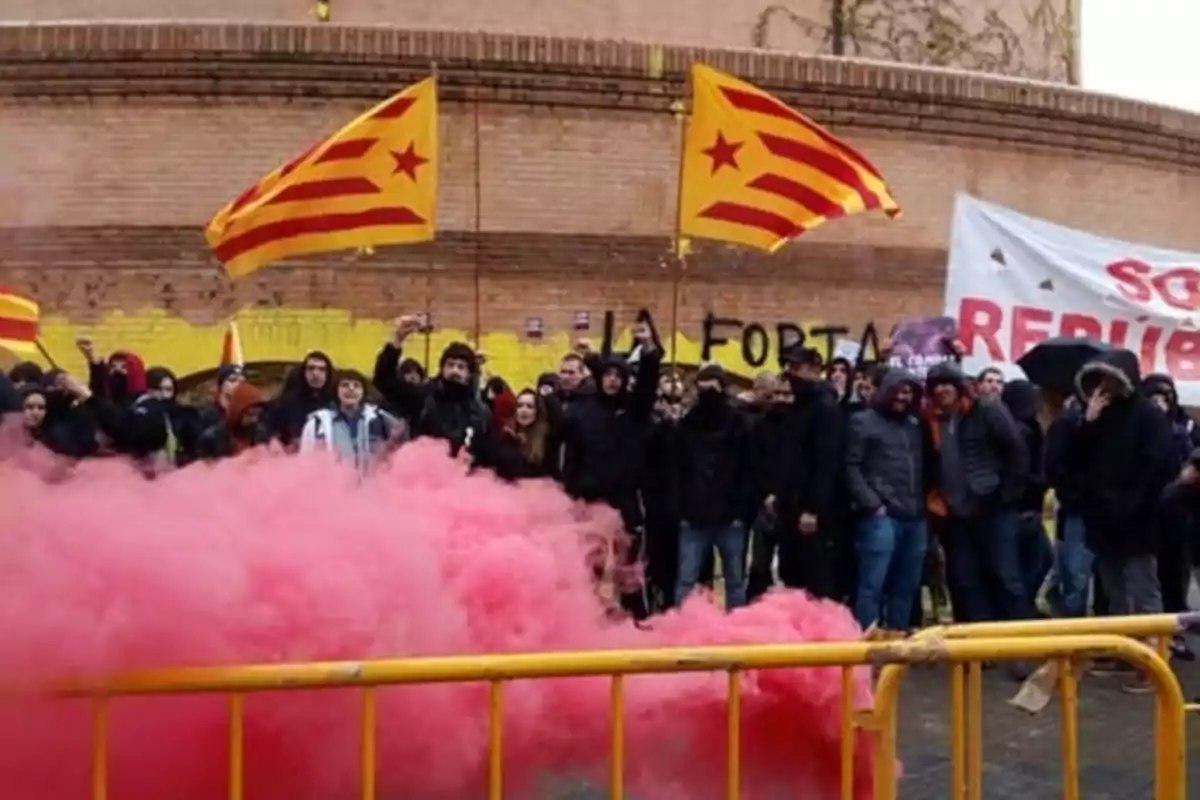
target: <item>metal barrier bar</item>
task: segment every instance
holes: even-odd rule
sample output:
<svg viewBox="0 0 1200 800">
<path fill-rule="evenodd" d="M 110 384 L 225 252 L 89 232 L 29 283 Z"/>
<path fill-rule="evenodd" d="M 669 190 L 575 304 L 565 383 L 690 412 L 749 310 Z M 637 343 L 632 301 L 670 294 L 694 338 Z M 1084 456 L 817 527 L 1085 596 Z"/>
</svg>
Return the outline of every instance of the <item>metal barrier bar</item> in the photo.
<svg viewBox="0 0 1200 800">
<path fill-rule="evenodd" d="M 612 676 L 724 670 L 728 675 L 729 698 L 727 720 L 728 745 L 727 798 L 740 798 L 740 733 L 741 674 L 742 670 L 841 666 L 843 693 L 853 688 L 848 671 L 854 666 L 995 660 L 1111 658 L 1125 660 L 1143 671 L 1159 693 L 1163 721 L 1156 744 L 1164 770 L 1156 800 L 1183 800 L 1184 704 L 1181 687 L 1171 670 L 1148 646 L 1124 637 L 1095 635 L 1052 638 L 1025 637 L 774 645 L 635 651 L 607 651 L 483 656 L 169 670 L 126 675 L 106 681 L 72 685 L 59 690 L 61 696 L 98 696 L 93 725 L 93 799 L 105 800 L 107 789 L 107 699 L 111 696 L 225 692 L 232 693 L 230 732 L 230 794 L 241 790 L 243 695 L 250 692 L 427 683 L 488 681 L 489 685 L 489 725 L 488 798 L 498 800 L 504 796 L 502 687 L 504 681 L 555 677 Z M 897 788 L 894 778 L 895 736 L 883 726 L 875 744 L 877 800 L 895 800 Z M 979 695 L 978 664 L 968 672 L 968 693 Z M 850 753 L 851 765 L 842 764 L 841 775 L 853 774 L 853 745 L 842 744 L 842 759 Z M 976 755 L 977 741 L 968 727 L 967 755 Z M 365 786 L 367 766 L 374 768 L 374 756 L 362 755 Z M 619 688 L 613 692 L 613 710 L 623 705 Z M 368 736 L 364 722 L 364 744 L 373 746 L 374 724 Z M 614 743 L 624 735 L 619 723 L 615 723 Z M 968 708 L 977 721 L 980 715 L 968 697 Z M 843 717 L 853 703 L 842 696 Z M 880 782 L 879 773 L 890 773 L 892 783 Z M 967 775 L 968 791 L 977 792 Z"/>
<path fill-rule="evenodd" d="M 377 769 L 376 765 L 377 753 L 376 691 L 374 687 L 365 687 L 362 691 L 361 726 L 361 754 L 360 758 L 361 774 L 361 800 L 375 800 Z"/>
<path fill-rule="evenodd" d="M 229 736 L 228 793 L 229 800 L 243 800 L 244 792 L 244 695 L 238 692 L 230 694 Z"/>
<path fill-rule="evenodd" d="M 616 675 L 611 678 L 610 689 L 610 710 L 612 730 L 611 741 L 610 800 L 623 800 L 624 794 L 623 784 L 625 747 L 624 736 L 624 676 Z"/>
<path fill-rule="evenodd" d="M 856 752 L 856 745 L 854 723 L 853 668 L 843 666 L 841 672 L 841 778 L 841 800 L 855 800 L 855 770 L 854 759 Z"/>
<path fill-rule="evenodd" d="M 1057 661 L 1057 673 L 1060 701 L 1061 731 L 1061 753 L 1064 800 L 1079 800 L 1078 747 L 1078 688 L 1075 672 L 1075 665 L 1068 659 L 1062 658 Z"/>
<path fill-rule="evenodd" d="M 1046 639 L 1081 636 L 1117 636 L 1153 640 L 1157 657 L 1165 667 L 1168 663 L 1170 637 L 1190 631 L 1200 630 L 1200 612 L 1115 617 L 1092 617 L 1068 619 L 973 623 L 936 626 L 917 631 L 908 641 L 945 641 L 979 639 L 992 637 Z M 880 759 L 881 767 L 877 767 L 877 798 L 884 797 L 880 792 L 881 787 L 897 783 L 894 766 L 899 685 L 906 672 L 906 664 L 896 663 L 885 667 L 880 673 L 875 692 L 875 715 L 870 724 L 890 740 L 892 757 Z M 1176 783 L 1175 775 L 1185 769 L 1181 758 L 1163 756 L 1161 760 L 1156 759 L 1155 776 L 1156 787 Z M 1174 707 L 1168 711 L 1161 697 L 1155 704 L 1155 729 L 1161 737 L 1164 728 L 1173 725 Z M 968 768 L 971 774 L 979 773 L 978 753 L 969 759 Z M 974 702 L 968 692 L 968 703 Z"/>
</svg>

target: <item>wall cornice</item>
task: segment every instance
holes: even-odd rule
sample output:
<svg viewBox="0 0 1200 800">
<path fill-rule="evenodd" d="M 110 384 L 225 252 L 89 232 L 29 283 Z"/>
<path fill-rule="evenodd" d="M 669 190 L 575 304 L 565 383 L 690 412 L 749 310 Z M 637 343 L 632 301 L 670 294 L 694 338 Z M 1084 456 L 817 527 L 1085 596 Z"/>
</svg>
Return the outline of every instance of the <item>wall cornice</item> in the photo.
<svg viewBox="0 0 1200 800">
<path fill-rule="evenodd" d="M 1148 104 L 1083 92 L 1075 88 L 986 75 L 817 56 L 792 56 L 762 51 L 715 50 L 625 42 L 367 27 L 167 22 L 0 24 L 0 103 L 146 98 L 210 102 L 270 99 L 307 103 L 382 97 L 438 65 L 444 100 L 576 107 L 666 113 L 683 92 L 688 66 L 697 59 L 755 82 L 828 124 L 922 138 L 956 137 L 1141 161 L 1173 169 L 1200 169 L 1200 116 Z"/>
</svg>

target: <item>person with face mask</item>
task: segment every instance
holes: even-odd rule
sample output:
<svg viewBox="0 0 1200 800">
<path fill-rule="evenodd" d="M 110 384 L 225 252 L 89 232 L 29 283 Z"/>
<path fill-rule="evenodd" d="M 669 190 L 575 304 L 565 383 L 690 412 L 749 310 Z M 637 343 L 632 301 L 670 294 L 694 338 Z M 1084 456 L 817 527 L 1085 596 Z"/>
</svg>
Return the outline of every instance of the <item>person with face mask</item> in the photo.
<svg viewBox="0 0 1200 800">
<path fill-rule="evenodd" d="M 801 346 L 791 346 L 782 355 L 783 379 L 788 382 L 793 399 L 782 418 L 777 463 L 770 473 L 763 506 L 775 520 L 774 538 L 778 546 L 779 578 L 787 587 L 806 590 L 819 597 L 832 599 L 836 596 L 834 528 L 831 524 L 836 484 L 843 469 L 842 419 L 835 392 L 823 379 L 823 359 L 818 351 Z"/>
<path fill-rule="evenodd" d="M 120 408 L 129 406 L 145 393 L 147 384 L 144 363 L 138 355 L 128 351 L 115 351 L 106 361 L 97 355 L 92 340 L 88 337 L 80 336 L 76 341 L 77 348 L 89 366 L 88 388 L 93 396 L 104 399 Z"/>
<path fill-rule="evenodd" d="M 636 389 L 630 389 L 631 370 L 626 360 L 619 356 L 600 357 L 589 352 L 586 361 L 596 383 L 594 392 L 575 396 L 565 415 L 563 427 L 563 484 L 569 495 L 590 502 L 605 502 L 617 510 L 633 542 L 628 557 L 629 562 L 641 562 L 644 543 L 643 482 L 647 440 L 652 427 L 661 355 L 647 326 L 639 325 L 634 336 L 638 353 Z M 635 617 L 644 617 L 649 613 L 647 598 L 640 589 L 625 593 L 621 602 Z"/>
<path fill-rule="evenodd" d="M 853 605 L 854 615 L 865 631 L 873 626 L 897 633 L 907 629 L 921 582 L 927 547 L 924 502 L 923 438 L 918 416 L 921 388 L 917 378 L 906 370 L 894 369 L 887 373 L 873 399 L 872 407 L 857 414 L 850 420 L 846 452 L 847 487 L 855 516 L 855 537 L 857 557 L 857 582 Z"/>
<path fill-rule="evenodd" d="M 696 402 L 679 423 L 675 482 L 680 521 L 679 563 L 674 602 L 681 604 L 699 580 L 704 562 L 716 547 L 721 559 L 727 611 L 747 603 L 745 565 L 747 530 L 755 515 L 753 474 L 750 468 L 750 428 L 747 418 L 732 406 L 726 373 L 718 364 L 702 367 L 696 378 Z"/>
<path fill-rule="evenodd" d="M 754 483 L 753 497 L 759 502 L 751 535 L 747 588 L 748 601 L 752 602 L 762 596 L 774 583 L 773 566 L 777 557 L 779 546 L 778 503 L 773 490 L 787 481 L 783 468 L 784 432 L 793 397 L 790 383 L 782 376 L 777 376 L 771 396 L 761 417 L 753 423 L 750 440 L 750 469 Z"/>
<path fill-rule="evenodd" d="M 299 449 L 301 453 L 325 452 L 332 453 L 338 461 L 352 467 L 363 477 L 370 475 L 385 456 L 390 447 L 400 444 L 406 437 L 406 424 L 365 400 L 366 377 L 353 370 L 344 370 L 330 377 L 330 383 L 336 386 L 336 408 L 321 408 L 310 413 L 300 436 Z"/>
<path fill-rule="evenodd" d="M 1019 504 L 1029 479 L 1029 453 L 1017 425 L 1003 403 L 977 401 L 970 395 L 967 379 L 955 364 L 945 363 L 931 367 L 925 383 L 930 402 L 926 420 L 926 467 L 933 491 L 926 500 L 929 513 L 946 519 L 944 542 L 948 581 L 956 622 L 1032 619 L 1034 612 L 1021 562 Z"/>
<path fill-rule="evenodd" d="M 466 343 L 454 342 L 445 348 L 439 361 L 438 376 L 424 384 L 416 384 L 399 378 L 398 368 L 405 340 L 423 328 L 421 317 L 408 314 L 397 321 L 392 340 L 383 347 L 376 360 L 373 383 L 387 402 L 401 416 L 412 421 L 412 436 L 444 440 L 448 443 L 450 456 L 457 457 L 465 446 L 470 454 L 486 440 L 489 432 L 491 412 L 480 398 L 477 385 L 479 366 L 475 353 Z"/>
</svg>

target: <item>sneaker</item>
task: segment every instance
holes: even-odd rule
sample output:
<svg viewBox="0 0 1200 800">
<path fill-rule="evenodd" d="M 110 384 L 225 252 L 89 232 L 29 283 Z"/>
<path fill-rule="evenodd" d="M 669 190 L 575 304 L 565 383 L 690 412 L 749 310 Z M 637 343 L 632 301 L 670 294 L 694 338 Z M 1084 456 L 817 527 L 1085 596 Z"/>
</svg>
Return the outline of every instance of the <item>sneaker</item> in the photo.
<svg viewBox="0 0 1200 800">
<path fill-rule="evenodd" d="M 1135 670 L 1125 662 L 1108 659 L 1098 659 L 1089 670 L 1089 674 L 1095 677 L 1121 677 L 1131 675 Z"/>
<path fill-rule="evenodd" d="M 1133 695 L 1140 695 L 1154 693 L 1154 687 L 1149 680 L 1139 674 L 1138 676 L 1123 683 L 1121 688 L 1123 692 Z"/>
</svg>

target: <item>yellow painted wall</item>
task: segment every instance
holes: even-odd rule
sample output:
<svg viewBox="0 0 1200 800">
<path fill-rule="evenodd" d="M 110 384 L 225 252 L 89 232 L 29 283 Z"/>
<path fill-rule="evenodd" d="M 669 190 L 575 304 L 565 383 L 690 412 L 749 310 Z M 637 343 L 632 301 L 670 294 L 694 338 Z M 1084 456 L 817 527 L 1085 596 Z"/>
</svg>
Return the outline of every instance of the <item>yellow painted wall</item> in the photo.
<svg viewBox="0 0 1200 800">
<path fill-rule="evenodd" d="M 164 365 L 181 377 L 217 367 L 225 325 L 197 326 L 161 310 L 149 310 L 135 315 L 112 314 L 97 324 L 80 326 L 60 317 L 43 318 L 41 329 L 43 343 L 59 365 L 71 371 L 83 370 L 84 364 L 73 343 L 77 334 L 89 335 L 102 355 L 121 348 L 139 354 L 148 366 Z M 370 371 L 377 351 L 391 334 L 390 321 L 353 319 L 348 312 L 334 310 L 246 309 L 235 316 L 246 361 L 295 361 L 311 350 L 324 350 L 340 365 Z M 481 345 L 489 358 L 488 371 L 504 377 L 517 388 L 534 384 L 539 373 L 556 369 L 559 359 L 569 351 L 577 335 L 569 332 L 549 333 L 539 341 L 509 332 L 485 333 Z M 731 372 L 748 378 L 773 365 L 777 349 L 772 340 L 769 364 L 756 370 L 744 361 L 738 339 L 712 349 L 713 358 Z M 454 340 L 473 342 L 470 333 L 460 330 L 436 330 L 429 338 L 430 362 L 435 365 L 442 348 Z M 676 359 L 681 364 L 699 364 L 702 343 L 679 332 L 675 337 Z M 413 336 L 405 354 L 424 362 L 425 336 Z M 630 330 L 623 330 L 615 346 L 619 350 L 629 348 Z M 669 352 L 669 331 L 662 331 L 659 331 Z M 591 336 L 594 346 L 600 346 L 599 334 Z M 823 346 L 823 340 L 812 339 L 813 346 Z M 808 327 L 819 327 L 822 323 L 814 321 Z"/>
</svg>

